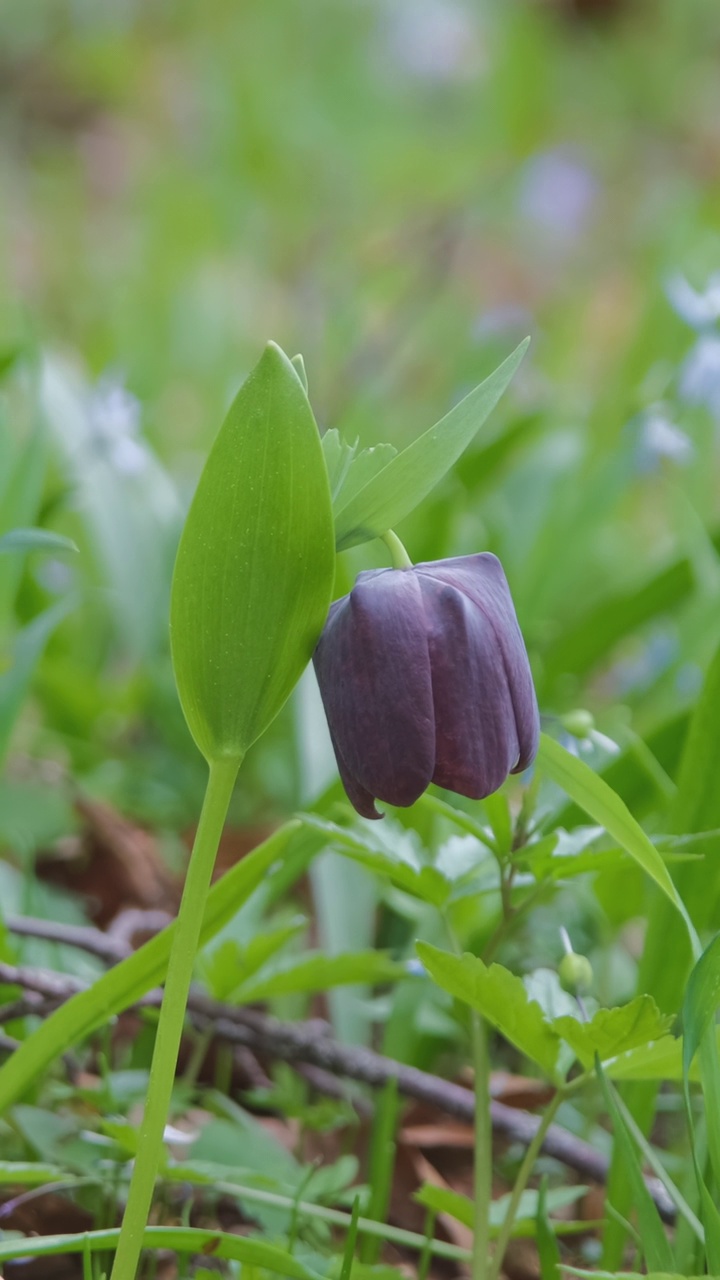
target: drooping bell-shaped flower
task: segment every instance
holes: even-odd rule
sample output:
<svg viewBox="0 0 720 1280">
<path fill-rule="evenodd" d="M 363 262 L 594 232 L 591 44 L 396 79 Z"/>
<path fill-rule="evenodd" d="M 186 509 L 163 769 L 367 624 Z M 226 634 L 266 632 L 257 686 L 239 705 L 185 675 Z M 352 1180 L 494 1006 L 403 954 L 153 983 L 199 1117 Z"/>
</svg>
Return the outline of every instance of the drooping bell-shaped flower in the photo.
<svg viewBox="0 0 720 1280">
<path fill-rule="evenodd" d="M 376 819 L 375 798 L 399 807 L 413 804 L 431 783 L 477 800 L 497 790 L 509 774 L 525 769 L 536 755 L 539 732 L 538 708 L 527 655 L 503 569 L 494 554 L 486 553 L 401 568 L 361 572 L 351 593 L 333 604 L 313 659 L 342 781 L 357 812 Z"/>
</svg>

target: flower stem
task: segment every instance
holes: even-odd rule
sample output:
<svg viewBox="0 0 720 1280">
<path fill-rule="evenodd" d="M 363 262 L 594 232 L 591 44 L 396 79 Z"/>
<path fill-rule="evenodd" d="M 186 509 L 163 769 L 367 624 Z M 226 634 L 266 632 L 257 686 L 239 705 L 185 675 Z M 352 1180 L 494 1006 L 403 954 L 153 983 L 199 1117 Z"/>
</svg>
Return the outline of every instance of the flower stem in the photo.
<svg viewBox="0 0 720 1280">
<path fill-rule="evenodd" d="M 412 568 L 413 564 L 402 542 L 392 530 L 388 530 L 380 537 L 389 549 L 391 556 L 393 569 L 403 569 Z"/>
<path fill-rule="evenodd" d="M 163 1137 L 169 1109 L 188 995 L 197 949 L 205 903 L 221 835 L 240 763 L 239 759 L 217 761 L 211 764 L 207 787 L 190 860 L 178 916 L 156 1036 L 146 1103 L 139 1133 L 137 1154 L 110 1280 L 135 1280 L 157 1174 L 161 1161 Z"/>
<path fill-rule="evenodd" d="M 553 1099 L 547 1107 L 540 1124 L 526 1152 L 517 1175 L 503 1223 L 499 1233 L 492 1263 L 489 1269 L 488 1280 L 498 1280 L 505 1252 L 511 1236 L 521 1198 L 531 1174 L 546 1134 L 565 1095 L 563 1089 L 558 1089 Z"/>
<path fill-rule="evenodd" d="M 472 1260 L 472 1280 L 487 1280 L 489 1272 L 489 1226 L 492 1195 L 492 1135 L 490 1105 L 490 1065 L 487 1041 L 487 1030 L 482 1016 L 475 1012 L 471 1013 L 475 1103 L 474 1198 L 474 1226 Z"/>
</svg>

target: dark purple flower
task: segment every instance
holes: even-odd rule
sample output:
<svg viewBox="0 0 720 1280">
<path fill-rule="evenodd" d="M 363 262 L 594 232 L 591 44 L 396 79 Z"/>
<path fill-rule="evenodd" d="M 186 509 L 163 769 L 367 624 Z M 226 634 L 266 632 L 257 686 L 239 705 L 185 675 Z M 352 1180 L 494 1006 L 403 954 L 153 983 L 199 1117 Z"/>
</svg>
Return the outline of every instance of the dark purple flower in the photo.
<svg viewBox="0 0 720 1280">
<path fill-rule="evenodd" d="M 432 783 L 478 800 L 499 789 L 509 773 L 524 770 L 534 758 L 538 746 L 539 716 L 527 655 L 503 569 L 494 554 L 485 553 L 408 567 L 361 572 L 351 593 L 334 603 L 313 658 L 342 782 L 358 813 L 376 819 L 375 798 L 396 806 L 412 805 Z"/>
</svg>

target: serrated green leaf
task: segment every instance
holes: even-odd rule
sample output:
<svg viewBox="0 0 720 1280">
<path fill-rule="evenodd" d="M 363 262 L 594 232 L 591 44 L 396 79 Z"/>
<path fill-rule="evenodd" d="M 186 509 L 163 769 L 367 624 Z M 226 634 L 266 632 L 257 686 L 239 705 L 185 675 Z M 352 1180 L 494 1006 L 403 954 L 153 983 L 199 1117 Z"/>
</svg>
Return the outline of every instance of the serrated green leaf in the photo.
<svg viewBox="0 0 720 1280">
<path fill-rule="evenodd" d="M 289 994 L 322 991 L 341 985 L 360 983 L 383 983 L 395 981 L 407 975 L 407 967 L 374 950 L 333 956 L 322 953 L 310 953 L 288 961 L 271 972 L 243 983 L 233 995 L 236 1003 L 249 1003 Z"/>
<path fill-rule="evenodd" d="M 597 1054 L 602 1062 L 638 1046 L 658 1041 L 668 1032 L 674 1019 L 661 1014 L 652 998 L 646 995 L 640 995 L 622 1007 L 598 1010 L 590 1021 L 585 1023 L 568 1016 L 554 1018 L 553 1025 L 564 1040 L 572 1047 L 583 1066 L 587 1068 L 591 1067 Z"/>
<path fill-rule="evenodd" d="M 521 361 L 529 342 L 527 338 L 496 370 L 438 422 L 403 451 L 336 510 L 336 538 L 339 551 L 380 536 L 414 510 L 449 470 L 471 441 L 506 389 Z"/>
<path fill-rule="evenodd" d="M 467 953 L 460 957 L 442 951 L 425 943 L 417 943 L 417 950 L 423 964 L 437 984 L 456 998 L 476 1010 L 522 1053 L 537 1064 L 551 1079 L 555 1079 L 561 1039 L 535 1001 L 530 999 L 521 979 L 499 964 L 493 964 L 488 968 L 479 958 Z"/>
<path fill-rule="evenodd" d="M 309 661 L 327 615 L 334 576 L 334 539 L 329 487 L 319 434 L 304 389 L 291 363 L 278 347 L 270 343 L 237 395 L 206 462 L 181 538 L 172 586 L 171 633 L 173 662 L 181 703 L 196 744 L 208 760 L 239 759 L 274 719 Z"/>
</svg>

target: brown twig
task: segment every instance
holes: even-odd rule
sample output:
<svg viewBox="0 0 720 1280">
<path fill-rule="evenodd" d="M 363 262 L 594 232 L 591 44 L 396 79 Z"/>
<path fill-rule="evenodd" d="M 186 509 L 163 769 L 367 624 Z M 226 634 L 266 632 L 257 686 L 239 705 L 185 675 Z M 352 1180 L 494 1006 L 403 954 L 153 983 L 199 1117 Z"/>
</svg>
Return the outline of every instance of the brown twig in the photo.
<svg viewBox="0 0 720 1280">
<path fill-rule="evenodd" d="M 400 1093 L 430 1105 L 468 1123 L 473 1123 L 474 1096 L 471 1090 L 414 1067 L 394 1061 L 370 1049 L 340 1044 L 333 1037 L 329 1024 L 318 1019 L 294 1023 L 281 1022 L 258 1011 L 218 1002 L 193 988 L 187 1007 L 194 1023 L 203 1030 L 213 1029 L 214 1037 L 290 1063 L 306 1063 L 332 1075 L 350 1078 L 378 1090 L 395 1078 Z M 541 1150 L 593 1182 L 606 1183 L 610 1162 L 602 1153 L 560 1126 L 552 1123 L 545 1136 Z M 90 985 L 80 979 L 43 970 L 0 963 L 0 983 L 17 986 L 55 1001 L 65 1000 Z M 528 1147 L 541 1123 L 537 1116 L 494 1100 L 491 1104 L 493 1131 Z M 115 946 L 120 960 L 127 954 L 125 944 L 113 942 L 98 930 L 52 924 L 55 940 L 87 949 L 84 941 L 92 941 L 97 955 L 98 937 L 105 939 L 106 954 Z M 646 1183 L 664 1221 L 674 1222 L 675 1206 L 659 1179 L 647 1176 Z M 157 1007 L 163 997 L 160 990 L 150 991 L 136 1006 Z M 44 936 L 38 930 L 50 922 L 33 921 L 34 937 Z M 7 922 L 10 930 L 19 933 L 16 920 Z"/>
</svg>

